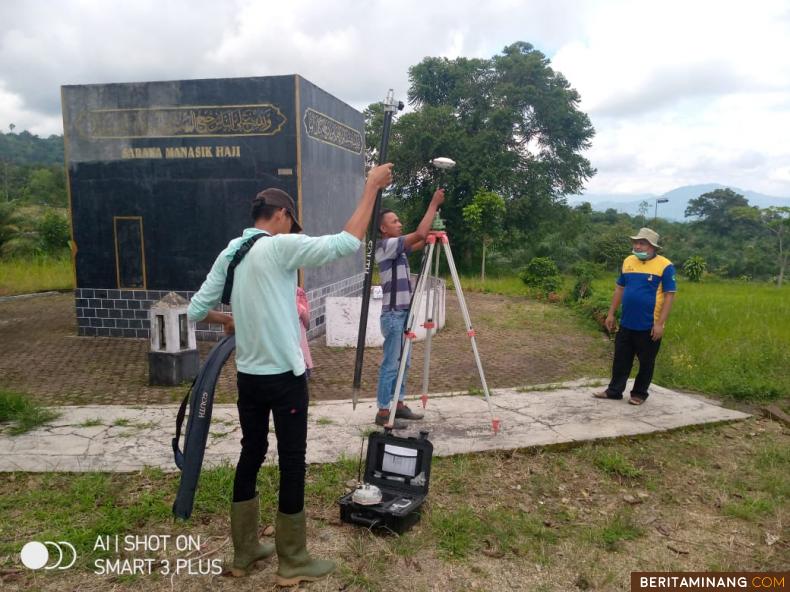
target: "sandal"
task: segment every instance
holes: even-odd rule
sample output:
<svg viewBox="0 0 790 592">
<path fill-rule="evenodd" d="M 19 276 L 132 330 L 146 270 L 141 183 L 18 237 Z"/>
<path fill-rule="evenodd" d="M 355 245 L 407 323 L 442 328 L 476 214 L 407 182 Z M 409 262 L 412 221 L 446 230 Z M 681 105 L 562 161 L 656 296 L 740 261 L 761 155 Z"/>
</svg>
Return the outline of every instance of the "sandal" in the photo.
<svg viewBox="0 0 790 592">
<path fill-rule="evenodd" d="M 603 391 L 599 392 L 593 393 L 593 397 L 596 398 L 601 399 L 618 400 L 622 400 L 622 395 L 618 397 L 616 396 L 610 396 L 608 392 L 606 391 Z"/>
<path fill-rule="evenodd" d="M 632 397 L 628 400 L 629 404 L 637 406 L 642 404 L 645 403 L 646 399 L 644 399 L 636 397 Z"/>
</svg>

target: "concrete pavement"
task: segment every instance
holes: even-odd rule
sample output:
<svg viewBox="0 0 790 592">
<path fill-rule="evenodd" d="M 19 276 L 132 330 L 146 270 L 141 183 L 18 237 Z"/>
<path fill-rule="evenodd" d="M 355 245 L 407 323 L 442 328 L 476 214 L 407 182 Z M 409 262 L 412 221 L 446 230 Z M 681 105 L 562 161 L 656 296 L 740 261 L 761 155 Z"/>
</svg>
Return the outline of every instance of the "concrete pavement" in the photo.
<svg viewBox="0 0 790 592">
<path fill-rule="evenodd" d="M 601 388 L 600 383 L 585 380 L 523 391 L 513 389 L 497 389 L 492 396 L 495 412 L 502 422 L 498 435 L 493 433 L 487 406 L 483 397 L 467 395 L 438 395 L 430 397 L 423 421 L 409 422 L 410 428 L 395 434 L 417 435 L 419 430 L 428 430 L 435 454 L 440 456 L 498 449 L 511 449 L 659 432 L 685 426 L 743 419 L 749 415 L 724 408 L 709 400 L 656 386 L 651 387 L 652 396 L 643 406 L 630 406 L 626 401 L 595 400 L 591 394 Z M 135 471 L 147 466 L 176 471 L 171 446 L 177 409 L 176 405 L 154 405 L 135 407 L 97 405 L 58 407 L 61 416 L 48 425 L 19 436 L 0 435 L 0 472 L 17 471 L 36 472 Z M 361 436 L 374 427 L 375 399 L 364 399 L 353 412 L 350 400 L 316 402 L 309 408 L 308 463 L 325 463 L 359 454 Z M 216 405 L 203 466 L 212 466 L 237 462 L 241 436 L 235 405 Z M 266 463 L 276 462 L 276 439 L 272 434 Z M 419 400 L 409 404 L 417 409 Z"/>
</svg>

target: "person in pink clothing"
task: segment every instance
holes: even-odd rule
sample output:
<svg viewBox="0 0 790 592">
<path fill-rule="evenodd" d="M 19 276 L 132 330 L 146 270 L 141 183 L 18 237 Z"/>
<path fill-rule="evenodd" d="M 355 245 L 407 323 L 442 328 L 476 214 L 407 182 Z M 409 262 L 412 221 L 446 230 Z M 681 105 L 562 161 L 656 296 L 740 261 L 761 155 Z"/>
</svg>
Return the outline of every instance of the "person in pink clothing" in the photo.
<svg viewBox="0 0 790 592">
<path fill-rule="evenodd" d="M 310 351 L 306 332 L 309 327 L 310 317 L 309 305 L 305 291 L 301 287 L 297 287 L 296 291 L 297 309 L 300 322 L 301 336 L 300 344 L 305 362 L 306 370 L 306 378 L 309 380 L 313 366 L 312 357 Z"/>
</svg>

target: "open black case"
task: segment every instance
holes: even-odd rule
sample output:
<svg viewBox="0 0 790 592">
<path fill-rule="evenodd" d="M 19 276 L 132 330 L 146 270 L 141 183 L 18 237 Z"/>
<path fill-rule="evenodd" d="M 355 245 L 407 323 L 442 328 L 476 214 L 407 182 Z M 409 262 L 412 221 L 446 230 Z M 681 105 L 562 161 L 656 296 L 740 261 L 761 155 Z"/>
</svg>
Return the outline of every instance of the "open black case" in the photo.
<svg viewBox="0 0 790 592">
<path fill-rule="evenodd" d="M 391 432 L 376 432 L 369 435 L 364 479 L 365 483 L 375 485 L 382 491 L 382 501 L 374 505 L 363 505 L 352 501 L 353 491 L 338 499 L 341 521 L 371 528 L 387 529 L 399 533 L 404 532 L 420 520 L 422 506 L 427 496 L 429 487 L 433 446 L 427 438 L 428 432 L 420 432 L 419 438 L 394 436 Z"/>
</svg>

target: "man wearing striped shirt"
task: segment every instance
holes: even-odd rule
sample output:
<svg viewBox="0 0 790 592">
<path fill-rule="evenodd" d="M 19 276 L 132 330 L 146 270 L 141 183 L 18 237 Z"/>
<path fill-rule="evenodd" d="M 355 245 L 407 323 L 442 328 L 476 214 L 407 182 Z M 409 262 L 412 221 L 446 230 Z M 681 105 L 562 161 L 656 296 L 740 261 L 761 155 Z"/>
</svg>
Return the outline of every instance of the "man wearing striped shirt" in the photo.
<svg viewBox="0 0 790 592">
<path fill-rule="evenodd" d="M 382 313 L 380 323 L 384 341 L 384 355 L 380 369 L 377 391 L 377 401 L 378 411 L 374 420 L 377 425 L 393 424 L 394 429 L 403 429 L 407 425 L 398 419 L 420 420 L 423 416 L 412 411 L 405 403 L 405 376 L 401 386 L 395 419 L 389 423 L 389 407 L 393 397 L 400 361 L 400 356 L 411 297 L 410 273 L 407 256 L 411 252 L 423 248 L 434 217 L 444 200 L 444 189 L 436 190 L 420 223 L 414 232 L 404 235 L 402 225 L 396 213 L 391 210 L 383 210 L 379 218 L 379 227 L 382 237 L 377 246 L 375 257 L 378 264 L 383 291 Z"/>
</svg>

